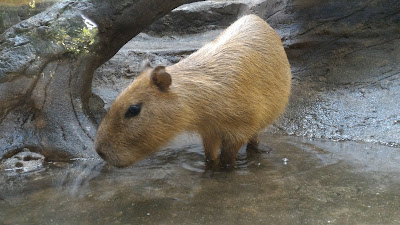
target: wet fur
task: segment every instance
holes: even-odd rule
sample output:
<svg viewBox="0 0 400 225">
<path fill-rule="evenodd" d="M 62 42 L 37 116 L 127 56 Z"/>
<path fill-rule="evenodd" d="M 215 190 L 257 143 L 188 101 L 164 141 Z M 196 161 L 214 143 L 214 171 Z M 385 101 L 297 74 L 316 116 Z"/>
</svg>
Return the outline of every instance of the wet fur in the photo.
<svg viewBox="0 0 400 225">
<path fill-rule="evenodd" d="M 149 68 L 142 72 L 140 76 L 120 94 L 113 104 L 100 126 L 96 138 L 96 150 L 101 153 L 108 162 L 117 166 L 127 166 L 158 150 L 178 134 L 184 131 L 195 132 L 199 133 L 202 138 L 207 161 L 213 165 L 219 164 L 225 167 L 229 167 L 234 165 L 237 153 L 241 146 L 248 141 L 256 143 L 257 133 L 268 126 L 283 113 L 288 101 L 291 85 L 291 77 L 290 66 L 279 36 L 265 21 L 255 15 L 248 15 L 240 19 L 224 31 L 217 39 L 203 47 L 185 59 L 174 65 L 167 67 L 163 70 Z M 136 118 L 127 119 L 123 117 L 128 107 L 139 102 L 143 103 L 142 113 Z M 162 77 L 155 81 L 154 74 L 158 74 L 157 70 L 169 74 L 172 79 L 167 85 L 168 78 Z M 221 148 L 220 158 L 217 156 Z"/>
</svg>

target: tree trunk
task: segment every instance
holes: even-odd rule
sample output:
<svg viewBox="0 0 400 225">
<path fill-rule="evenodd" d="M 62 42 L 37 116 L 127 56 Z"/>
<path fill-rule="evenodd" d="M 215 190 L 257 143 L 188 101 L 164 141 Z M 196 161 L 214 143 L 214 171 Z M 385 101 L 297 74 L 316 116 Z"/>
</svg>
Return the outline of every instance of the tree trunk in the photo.
<svg viewBox="0 0 400 225">
<path fill-rule="evenodd" d="M 93 142 L 97 125 L 94 121 L 88 107 L 91 95 L 91 83 L 95 69 L 112 57 L 122 46 L 154 21 L 160 18 L 175 8 L 190 1 L 184 0 L 164 0 L 84 1 L 75 0 L 57 3 L 49 9 L 14 26 L 4 32 L 0 37 L 0 157 L 8 157 L 26 146 L 32 151 L 41 153 L 51 160 L 64 160 L 74 157 L 94 157 Z"/>
</svg>

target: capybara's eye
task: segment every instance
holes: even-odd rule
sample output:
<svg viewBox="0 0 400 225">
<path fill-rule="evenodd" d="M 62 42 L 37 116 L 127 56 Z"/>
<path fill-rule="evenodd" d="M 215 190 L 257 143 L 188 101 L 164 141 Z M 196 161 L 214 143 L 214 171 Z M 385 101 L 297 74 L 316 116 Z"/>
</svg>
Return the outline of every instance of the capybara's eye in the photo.
<svg viewBox="0 0 400 225">
<path fill-rule="evenodd" d="M 138 103 L 140 104 L 132 105 L 130 106 L 125 114 L 125 118 L 130 118 L 136 116 L 140 113 L 142 105 L 142 103 Z"/>
</svg>

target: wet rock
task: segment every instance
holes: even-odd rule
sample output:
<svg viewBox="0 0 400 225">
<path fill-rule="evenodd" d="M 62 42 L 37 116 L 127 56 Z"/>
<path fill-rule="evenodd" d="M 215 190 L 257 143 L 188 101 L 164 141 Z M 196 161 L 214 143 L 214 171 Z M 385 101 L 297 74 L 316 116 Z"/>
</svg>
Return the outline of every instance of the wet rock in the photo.
<svg viewBox="0 0 400 225">
<path fill-rule="evenodd" d="M 96 123 L 100 124 L 101 120 L 105 115 L 106 114 L 106 110 L 104 108 L 104 101 L 98 96 L 94 94 L 93 93 L 90 99 L 89 97 L 89 105 L 88 103 L 89 111 L 90 111 L 92 115 L 91 115 L 96 122 Z"/>
<path fill-rule="evenodd" d="M 13 174 L 24 173 L 35 171 L 40 169 L 43 167 L 43 163 L 45 158 L 44 156 L 38 153 L 31 152 L 27 149 L 24 149 L 24 151 L 17 154 L 7 159 L 3 162 L 1 166 L 4 170 L 9 172 Z"/>
</svg>

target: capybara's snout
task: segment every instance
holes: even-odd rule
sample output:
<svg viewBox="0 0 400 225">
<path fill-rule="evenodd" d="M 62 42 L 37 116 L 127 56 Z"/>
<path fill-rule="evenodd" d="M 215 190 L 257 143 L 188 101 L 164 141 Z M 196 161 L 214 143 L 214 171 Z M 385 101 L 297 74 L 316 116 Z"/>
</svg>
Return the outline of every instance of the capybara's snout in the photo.
<svg viewBox="0 0 400 225">
<path fill-rule="evenodd" d="M 126 167 L 134 163 L 130 161 L 132 157 L 123 157 L 124 154 L 117 154 L 115 149 L 108 143 L 106 141 L 100 140 L 98 139 L 100 138 L 96 138 L 95 143 L 95 150 L 100 157 L 110 165 L 112 166 L 119 167 L 119 168 Z"/>
<path fill-rule="evenodd" d="M 98 138 L 96 138 L 95 143 L 95 150 L 97 153 L 103 160 L 107 161 L 109 160 L 108 153 L 109 155 L 108 151 L 110 150 L 110 146 L 101 141 L 98 140 Z"/>
<path fill-rule="evenodd" d="M 98 138 L 96 138 L 95 143 L 95 150 L 100 157 L 109 164 L 116 166 L 119 164 L 118 161 L 117 156 L 114 154 L 112 149 L 110 145 L 103 141 Z"/>
<path fill-rule="evenodd" d="M 97 147 L 97 145 L 95 149 L 97 153 L 103 160 L 107 161 L 107 159 L 106 154 L 102 151 L 104 151 L 101 147 Z"/>
</svg>

